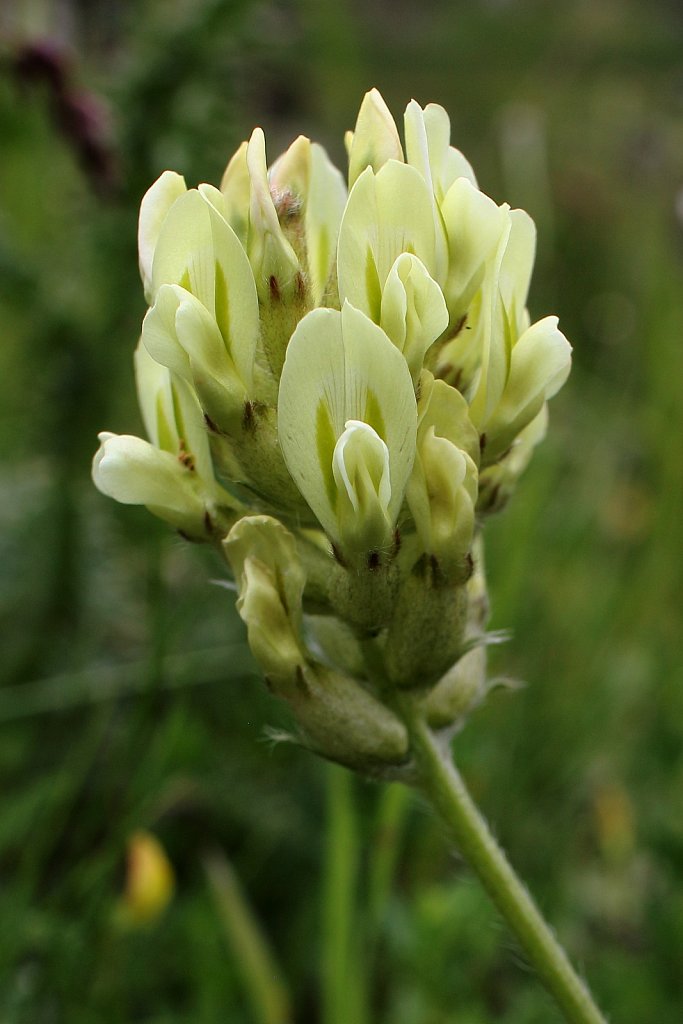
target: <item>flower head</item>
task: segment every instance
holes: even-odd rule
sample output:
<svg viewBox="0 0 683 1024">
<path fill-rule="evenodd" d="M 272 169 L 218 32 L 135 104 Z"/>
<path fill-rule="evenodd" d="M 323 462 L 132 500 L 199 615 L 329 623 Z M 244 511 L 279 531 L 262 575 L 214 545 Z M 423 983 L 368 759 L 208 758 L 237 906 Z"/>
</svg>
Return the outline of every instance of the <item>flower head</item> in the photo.
<svg viewBox="0 0 683 1024">
<path fill-rule="evenodd" d="M 139 397 L 149 441 L 104 433 L 92 470 L 97 487 L 123 502 L 142 503 L 191 538 L 217 542 L 235 577 L 252 649 L 276 689 L 291 705 L 310 746 L 347 763 L 398 765 L 405 754 L 405 736 L 381 701 L 386 685 L 436 687 L 431 698 L 440 725 L 466 710 L 463 692 L 481 694 L 482 654 L 470 655 L 484 634 L 479 533 L 483 516 L 505 504 L 545 429 L 548 402 L 569 373 L 571 349 L 552 315 L 532 323 L 526 303 L 535 251 L 535 228 L 529 216 L 483 194 L 464 154 L 451 145 L 449 116 L 439 105 L 410 102 L 404 114 L 404 139 L 378 90 L 371 90 L 362 102 L 354 130 L 347 134 L 348 175 L 339 173 L 321 146 L 301 135 L 268 167 L 264 132 L 257 127 L 228 163 L 219 188 L 205 183 L 189 190 L 182 176 L 167 170 L 144 196 L 139 216 L 139 262 L 148 308 L 136 357 Z M 477 686 L 461 686 L 466 659 L 476 666 Z M 312 631 L 306 623 L 313 612 L 328 625 Z"/>
</svg>

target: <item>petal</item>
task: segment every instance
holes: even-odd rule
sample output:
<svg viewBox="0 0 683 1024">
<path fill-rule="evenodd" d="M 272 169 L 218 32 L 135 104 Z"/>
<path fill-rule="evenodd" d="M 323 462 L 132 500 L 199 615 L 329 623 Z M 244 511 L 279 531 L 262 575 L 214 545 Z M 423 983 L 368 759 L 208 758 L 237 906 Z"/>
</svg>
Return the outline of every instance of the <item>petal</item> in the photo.
<svg viewBox="0 0 683 1024">
<path fill-rule="evenodd" d="M 341 222 L 338 251 L 339 290 L 342 301 L 346 299 L 376 322 L 380 320 L 382 292 L 388 275 L 396 259 L 401 253 L 410 252 L 418 257 L 433 277 L 435 272 L 435 233 L 431 194 L 425 181 L 416 169 L 391 159 L 376 175 L 369 167 L 359 177 L 352 189 Z"/>
<path fill-rule="evenodd" d="M 191 294 L 183 289 L 177 289 L 170 285 L 163 285 L 157 291 L 156 300 L 145 316 L 142 326 L 142 342 L 153 361 L 161 365 L 187 381 L 192 382 L 192 370 L 188 354 L 178 341 L 175 323 L 176 315 L 182 294 Z M 145 420 L 148 432 L 152 435 Z"/>
<path fill-rule="evenodd" d="M 303 201 L 308 189 L 310 177 L 311 143 L 307 136 L 300 135 L 294 141 L 273 163 L 268 172 L 268 176 L 271 195 L 289 191 L 297 195 Z"/>
<path fill-rule="evenodd" d="M 176 455 L 189 456 L 199 478 L 209 487 L 214 486 L 215 480 L 209 442 L 202 410 L 195 393 L 191 386 L 154 360 L 149 354 L 141 339 L 134 354 L 135 373 L 139 402 L 148 436 L 155 446 Z"/>
<path fill-rule="evenodd" d="M 443 220 L 439 206 L 440 196 L 436 195 L 434 156 L 431 150 L 423 111 L 414 99 L 410 101 L 404 115 L 404 121 L 406 142 L 407 162 L 418 170 L 427 184 L 430 191 L 435 229 L 435 271 L 438 281 L 444 281 L 448 260 L 447 242 Z"/>
<path fill-rule="evenodd" d="M 488 261 L 496 251 L 503 237 L 507 238 L 510 222 L 509 207 L 505 204 L 499 207 L 487 196 L 474 187 L 466 178 L 458 178 L 452 185 L 445 197 L 441 208 L 448 242 L 448 271 L 444 290 L 451 317 L 451 323 L 455 323 L 467 313 L 471 300 L 483 281 Z"/>
<path fill-rule="evenodd" d="M 441 290 L 418 258 L 408 253 L 403 253 L 396 259 L 386 280 L 381 301 L 380 326 L 404 355 L 414 380 L 419 376 L 427 350 L 448 326 L 448 310 Z"/>
<path fill-rule="evenodd" d="M 486 428 L 487 439 L 485 453 L 487 461 L 492 461 L 506 450 L 520 431 L 538 415 L 545 401 L 556 393 L 568 377 L 571 366 L 571 346 L 557 326 L 558 317 L 549 316 L 532 325 L 522 336 L 512 350 L 509 378 L 500 402 L 494 411 Z"/>
<path fill-rule="evenodd" d="M 272 289 L 271 278 L 276 280 L 280 294 L 284 293 L 294 285 L 299 269 L 299 262 L 281 227 L 271 194 L 266 162 L 265 137 L 261 128 L 255 128 L 246 149 L 246 159 L 250 180 L 249 232 L 247 249 L 259 296 L 263 300 L 268 298 Z"/>
<path fill-rule="evenodd" d="M 485 430 L 491 414 L 501 398 L 508 378 L 512 345 L 511 326 L 501 300 L 499 286 L 501 266 L 510 229 L 510 220 L 508 216 L 506 229 L 501 236 L 495 253 L 485 266 L 485 277 L 479 294 L 480 300 L 477 304 L 478 315 L 476 324 L 472 324 L 474 337 L 481 352 L 479 375 L 470 405 L 470 417 L 481 433 Z"/>
<path fill-rule="evenodd" d="M 165 284 L 180 285 L 197 298 L 216 321 L 228 350 L 247 389 L 251 386 L 254 356 L 259 334 L 258 302 L 255 284 L 249 261 L 236 235 L 213 205 L 196 190 L 191 190 L 178 200 L 165 220 L 158 242 L 153 267 L 155 293 Z"/>
<path fill-rule="evenodd" d="M 446 438 L 457 447 L 467 453 L 476 464 L 479 458 L 479 435 L 470 418 L 468 404 L 460 392 L 442 380 L 435 380 L 431 374 L 424 370 L 420 379 L 420 397 L 418 405 L 418 429 L 421 434 L 432 426 L 438 436 Z"/>
<path fill-rule="evenodd" d="M 336 509 L 339 541 L 345 552 L 365 558 L 369 552 L 383 550 L 391 545 L 394 524 L 388 510 L 391 494 L 389 451 L 385 443 L 371 426 L 359 420 L 348 420 L 344 431 L 336 444 L 333 455 L 333 475 L 337 490 Z"/>
<path fill-rule="evenodd" d="M 397 128 L 392 115 L 378 90 L 374 88 L 365 94 L 360 108 L 354 131 L 348 134 L 349 174 L 350 189 L 362 172 L 369 166 L 376 172 L 389 160 L 403 161 L 403 153 Z"/>
<path fill-rule="evenodd" d="M 346 303 L 342 311 L 317 308 L 301 320 L 289 344 L 281 379 L 278 406 L 279 439 L 285 461 L 294 481 L 327 533 L 339 541 L 337 510 L 337 485 L 334 477 L 333 462 L 335 447 L 350 419 L 370 425 L 388 448 L 391 495 L 387 503 L 387 513 L 393 524 L 397 516 L 414 456 L 417 415 L 412 381 L 404 358 L 383 332 L 363 314 Z"/>
<path fill-rule="evenodd" d="M 225 216 L 246 251 L 249 231 L 250 179 L 247 164 L 247 152 L 248 142 L 244 141 L 230 160 L 222 177 L 220 190 L 224 197 Z"/>
<path fill-rule="evenodd" d="M 170 373 L 166 366 L 160 364 L 150 355 L 141 337 L 134 353 L 134 365 L 138 402 L 147 436 L 156 447 L 178 453 L 177 438 L 168 427 L 160 424 L 159 408 L 167 406 L 166 395 L 170 390 Z M 166 422 L 173 422 L 165 408 L 161 418 Z M 170 446 L 163 442 L 170 441 Z"/>
<path fill-rule="evenodd" d="M 154 253 L 163 222 L 173 203 L 187 191 L 184 178 L 175 172 L 166 170 L 144 195 L 141 203 L 138 226 L 138 246 L 140 271 L 147 301 L 151 303 L 153 299 L 152 284 L 152 269 Z"/>
<path fill-rule="evenodd" d="M 382 510 L 386 512 L 391 495 L 389 456 L 388 447 L 372 427 L 361 421 L 348 419 L 343 433 L 336 443 L 333 455 L 333 475 L 339 491 L 345 492 L 355 512 L 359 511 L 365 496 L 364 491 L 370 490 L 379 503 Z"/>
<path fill-rule="evenodd" d="M 249 559 L 256 559 L 269 570 L 280 602 L 285 610 L 294 630 L 298 631 L 301 621 L 303 592 L 305 583 L 305 572 L 298 555 L 293 535 L 276 519 L 265 515 L 255 515 L 242 518 L 232 529 L 223 543 L 241 594 L 245 582 L 244 577 L 245 562 Z"/>
<path fill-rule="evenodd" d="M 540 411 L 513 441 L 509 451 L 498 461 L 487 467 L 480 476 L 477 512 L 482 515 L 499 510 L 505 505 L 513 493 L 519 479 L 531 460 L 535 448 L 545 437 L 548 420 L 548 405 L 544 402 Z"/>
<path fill-rule="evenodd" d="M 441 204 L 449 188 L 457 178 L 464 177 L 477 189 L 477 183 L 473 169 L 461 152 L 450 145 L 450 119 L 444 108 L 436 104 L 428 104 L 423 110 L 415 100 L 411 100 L 406 109 L 404 118 L 406 141 L 406 160 L 420 171 L 428 182 L 433 191 L 438 204 Z"/>
<path fill-rule="evenodd" d="M 179 286 L 163 285 L 158 292 L 156 302 L 143 321 L 142 340 L 150 355 L 158 362 L 169 368 L 177 378 L 181 378 L 195 392 L 205 412 L 216 425 L 229 434 L 241 420 L 248 397 L 245 386 L 215 320 L 204 306 L 189 292 Z"/>
<path fill-rule="evenodd" d="M 168 452 L 159 450 L 139 437 L 102 432 L 99 436 L 101 445 L 93 460 L 92 474 L 94 483 L 102 493 L 122 503 L 146 505 L 178 526 L 199 526 L 203 523 L 205 508 L 194 484 L 192 471 L 177 458 Z"/>
<path fill-rule="evenodd" d="M 501 265 L 500 278 L 500 292 L 502 301 L 517 335 L 521 334 L 528 324 L 523 322 L 536 250 L 536 230 L 534 222 L 524 210 L 510 210 L 510 232 Z"/>
<path fill-rule="evenodd" d="M 342 217 L 347 200 L 347 191 L 342 175 L 331 162 L 322 146 L 315 143 L 311 147 L 311 172 L 305 212 L 305 226 L 307 249 L 309 281 L 313 305 L 321 303 L 335 260 L 338 236 Z"/>
</svg>

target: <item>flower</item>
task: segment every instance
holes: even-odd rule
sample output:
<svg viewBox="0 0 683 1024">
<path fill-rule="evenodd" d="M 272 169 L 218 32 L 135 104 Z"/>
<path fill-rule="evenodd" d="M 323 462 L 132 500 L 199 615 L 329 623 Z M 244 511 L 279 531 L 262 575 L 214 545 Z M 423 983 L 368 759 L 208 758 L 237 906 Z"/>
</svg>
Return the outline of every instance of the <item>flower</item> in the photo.
<svg viewBox="0 0 683 1024">
<path fill-rule="evenodd" d="M 528 215 L 482 193 L 467 158 L 450 144 L 450 118 L 439 105 L 410 102 L 404 116 L 404 142 L 382 97 L 374 88 L 364 97 L 353 132 L 347 133 L 348 186 L 321 146 L 300 135 L 268 168 L 264 132 L 258 127 L 230 159 L 220 184 L 188 189 L 182 176 L 166 170 L 142 200 L 138 235 L 140 271 L 149 306 L 135 360 L 140 402 L 149 440 L 103 433 L 92 471 L 97 487 L 122 502 L 143 504 L 191 538 L 216 543 L 234 574 L 251 647 L 273 687 L 292 707 L 305 743 L 329 757 L 357 766 L 399 766 L 406 755 L 406 738 L 385 699 L 390 686 L 423 688 L 433 720 L 447 728 L 483 693 L 485 608 L 480 532 L 483 516 L 505 504 L 545 430 L 548 403 L 569 373 L 571 348 L 552 315 L 532 323 L 526 306 L 535 252 L 535 227 Z"/>
</svg>

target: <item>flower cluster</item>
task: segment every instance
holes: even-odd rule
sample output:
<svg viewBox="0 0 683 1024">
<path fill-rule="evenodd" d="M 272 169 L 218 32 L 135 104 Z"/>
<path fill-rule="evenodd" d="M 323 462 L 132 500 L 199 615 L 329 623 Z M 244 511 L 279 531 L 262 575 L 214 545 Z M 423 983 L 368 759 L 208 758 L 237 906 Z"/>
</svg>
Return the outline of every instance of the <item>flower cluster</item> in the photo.
<svg viewBox="0 0 683 1024">
<path fill-rule="evenodd" d="M 241 145 L 228 164 L 219 188 L 205 184 L 188 190 L 182 176 L 166 170 L 142 200 L 139 225 L 140 269 L 149 306 L 135 358 L 139 400 L 149 440 L 103 433 L 92 471 L 97 488 L 122 502 L 143 504 L 191 539 L 213 542 L 223 551 L 234 575 L 251 647 L 274 691 L 291 703 L 305 743 L 329 757 L 368 770 L 400 765 L 408 754 L 405 728 L 392 710 L 391 690 L 419 687 L 431 724 L 450 729 L 485 689 L 484 644 L 486 605 L 479 527 L 485 514 L 504 505 L 545 430 L 547 400 L 561 387 L 569 371 L 571 348 L 551 315 L 532 324 L 526 306 L 535 248 L 535 227 L 526 213 L 497 204 L 479 189 L 470 164 L 450 143 L 449 115 L 438 105 L 407 105 L 403 141 L 379 92 L 366 94 L 353 132 L 347 133 L 348 186 L 321 146 L 301 136 L 268 168 L 262 129 Z"/>
</svg>

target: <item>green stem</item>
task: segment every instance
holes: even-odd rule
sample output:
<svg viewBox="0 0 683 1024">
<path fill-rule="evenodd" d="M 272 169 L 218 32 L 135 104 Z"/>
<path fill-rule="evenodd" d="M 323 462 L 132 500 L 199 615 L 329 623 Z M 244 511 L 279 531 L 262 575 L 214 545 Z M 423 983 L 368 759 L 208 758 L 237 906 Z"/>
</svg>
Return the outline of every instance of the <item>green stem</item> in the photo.
<svg viewBox="0 0 683 1024">
<path fill-rule="evenodd" d="M 390 784 L 383 787 L 380 792 L 375 830 L 371 851 L 368 875 L 368 899 L 367 904 L 373 939 L 376 940 L 387 910 L 398 859 L 401 849 L 401 841 L 410 805 L 410 792 L 405 786 L 398 784 Z"/>
<path fill-rule="evenodd" d="M 412 748 L 417 767 L 419 787 L 450 828 L 463 856 L 478 875 L 487 892 L 515 935 L 546 986 L 557 1002 L 570 1024 L 607 1024 L 596 1006 L 585 984 L 572 967 L 567 956 L 498 845 L 467 789 L 448 752 L 428 726 L 411 697 L 404 697 L 401 702 L 401 711 L 411 735 Z"/>
<path fill-rule="evenodd" d="M 322 1019 L 325 1024 L 346 1024 L 359 1019 L 357 1012 L 363 1001 L 359 987 L 362 983 L 354 958 L 354 934 L 357 930 L 357 894 L 359 851 L 358 825 L 353 794 L 353 776 L 344 768 L 331 763 L 327 768 L 327 810 L 328 814 L 323 885 L 322 1002 Z"/>
</svg>

